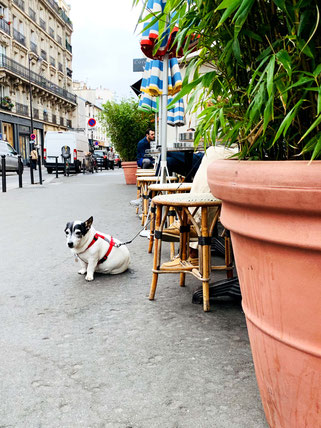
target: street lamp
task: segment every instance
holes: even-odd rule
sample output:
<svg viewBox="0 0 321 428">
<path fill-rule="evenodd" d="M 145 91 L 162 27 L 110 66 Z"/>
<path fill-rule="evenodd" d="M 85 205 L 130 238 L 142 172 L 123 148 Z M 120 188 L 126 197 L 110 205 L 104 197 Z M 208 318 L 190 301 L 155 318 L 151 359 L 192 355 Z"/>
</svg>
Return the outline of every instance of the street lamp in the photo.
<svg viewBox="0 0 321 428">
<path fill-rule="evenodd" d="M 28 57 L 29 85 L 30 110 L 30 129 L 29 142 L 30 140 L 29 147 L 31 151 L 31 133 L 32 135 L 34 130 L 33 115 L 32 94 L 31 73 L 31 62 L 34 58 L 34 55 L 30 57 L 30 53 L 28 53 Z M 39 148 L 37 144 L 36 148 L 37 148 L 38 159 L 39 177 L 39 181 L 41 185 L 42 183 L 41 162 L 39 154 Z M 33 173 L 32 169 L 31 160 L 30 162 L 31 183 L 33 184 Z M 38 58 L 37 56 L 36 62 L 42 62 L 43 58 L 39 56 Z M 33 149 L 35 146 L 35 141 L 33 141 Z"/>
</svg>

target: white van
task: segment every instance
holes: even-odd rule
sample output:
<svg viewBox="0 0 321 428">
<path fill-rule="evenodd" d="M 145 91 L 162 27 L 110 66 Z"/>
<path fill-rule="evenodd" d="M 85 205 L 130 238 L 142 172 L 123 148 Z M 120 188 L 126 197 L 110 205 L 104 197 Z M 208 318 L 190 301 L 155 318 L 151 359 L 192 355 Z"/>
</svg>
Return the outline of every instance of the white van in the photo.
<svg viewBox="0 0 321 428">
<path fill-rule="evenodd" d="M 85 155 L 89 150 L 89 144 L 88 140 L 84 134 L 74 132 L 54 131 L 48 131 L 45 136 L 44 145 L 44 163 L 48 173 L 52 173 L 56 166 L 56 157 L 58 157 L 58 169 L 63 171 L 65 163 L 63 153 L 66 152 L 65 146 L 70 153 L 69 164 L 70 169 L 78 173 L 81 169 L 82 162 L 85 157 Z"/>
</svg>

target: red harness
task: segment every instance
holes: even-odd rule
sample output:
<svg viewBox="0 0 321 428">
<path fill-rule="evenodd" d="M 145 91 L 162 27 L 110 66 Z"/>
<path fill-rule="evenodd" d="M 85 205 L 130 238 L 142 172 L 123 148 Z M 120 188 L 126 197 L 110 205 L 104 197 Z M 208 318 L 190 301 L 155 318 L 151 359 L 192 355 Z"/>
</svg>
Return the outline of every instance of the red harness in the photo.
<svg viewBox="0 0 321 428">
<path fill-rule="evenodd" d="M 104 236 L 97 233 L 96 233 L 93 238 L 93 239 L 85 251 L 89 249 L 98 239 L 99 238 L 101 238 L 108 242 L 109 242 L 109 247 L 106 253 L 103 258 L 98 261 L 98 264 L 100 264 L 107 260 L 108 257 L 111 251 L 115 244 L 115 243 L 112 236 L 110 241 L 108 241 Z"/>
</svg>

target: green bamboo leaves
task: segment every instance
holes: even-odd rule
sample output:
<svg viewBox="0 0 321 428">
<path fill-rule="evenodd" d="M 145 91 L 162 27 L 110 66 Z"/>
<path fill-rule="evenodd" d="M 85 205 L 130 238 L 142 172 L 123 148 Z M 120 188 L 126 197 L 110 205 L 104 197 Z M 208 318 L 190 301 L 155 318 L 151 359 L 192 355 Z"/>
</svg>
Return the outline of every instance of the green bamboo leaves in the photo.
<svg viewBox="0 0 321 428">
<path fill-rule="evenodd" d="M 196 141 L 203 137 L 206 144 L 219 140 L 227 145 L 237 143 L 240 148 L 240 159 L 321 159 L 321 35 L 319 5 L 320 0 L 166 0 L 166 13 L 176 14 L 180 30 L 175 41 L 185 52 L 186 74 L 181 92 L 177 97 L 187 96 L 189 109 L 193 111 L 199 111 Z M 189 58 L 188 42 L 193 35 L 198 36 L 199 57 Z M 164 21 L 165 15 L 157 17 Z"/>
</svg>

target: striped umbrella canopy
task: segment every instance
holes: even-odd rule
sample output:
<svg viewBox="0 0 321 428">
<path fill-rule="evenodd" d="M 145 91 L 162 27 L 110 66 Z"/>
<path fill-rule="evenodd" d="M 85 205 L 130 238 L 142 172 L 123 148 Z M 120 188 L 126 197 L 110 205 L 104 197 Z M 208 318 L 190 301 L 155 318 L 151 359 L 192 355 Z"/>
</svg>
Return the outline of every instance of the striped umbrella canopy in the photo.
<svg viewBox="0 0 321 428">
<path fill-rule="evenodd" d="M 156 52 L 153 51 L 158 40 L 159 32 L 159 22 L 152 23 L 155 17 L 158 13 L 163 12 L 166 4 L 166 0 L 147 0 L 146 11 L 151 16 L 144 24 L 141 42 L 141 49 L 148 58 L 155 59 L 162 59 L 166 53 L 170 57 L 179 57 L 183 55 L 182 49 L 178 53 L 176 48 L 173 44 L 178 28 L 175 24 L 174 28 L 170 31 L 168 24 L 160 46 Z M 169 21 L 173 21 L 174 17 L 169 17 Z"/>
<path fill-rule="evenodd" d="M 175 103 L 173 108 L 167 110 L 167 124 L 173 126 L 181 126 L 185 125 L 185 118 L 184 103 L 182 98 Z M 139 105 L 138 109 L 144 111 L 158 113 L 159 111 L 159 99 L 152 96 L 146 93 L 142 92 L 140 96 Z M 168 97 L 168 105 L 173 101 L 173 97 Z"/>
<path fill-rule="evenodd" d="M 163 95 L 165 85 L 163 79 L 164 63 L 159 60 L 150 60 L 150 59 L 146 61 L 141 87 L 141 91 L 155 97 Z M 178 93 L 182 88 L 182 78 L 179 67 L 178 62 L 176 58 L 173 58 L 168 61 L 168 95 L 174 95 Z"/>
</svg>

